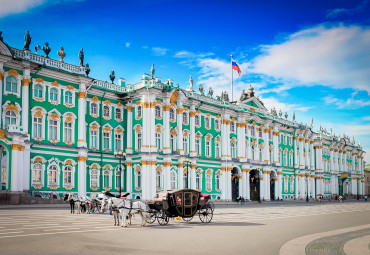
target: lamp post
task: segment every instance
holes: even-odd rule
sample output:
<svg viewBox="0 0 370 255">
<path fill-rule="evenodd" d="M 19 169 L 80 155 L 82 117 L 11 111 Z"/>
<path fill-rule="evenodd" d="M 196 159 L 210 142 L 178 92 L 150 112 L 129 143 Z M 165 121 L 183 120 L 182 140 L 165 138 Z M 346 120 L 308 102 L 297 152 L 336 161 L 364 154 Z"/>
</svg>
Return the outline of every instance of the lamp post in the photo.
<svg viewBox="0 0 370 255">
<path fill-rule="evenodd" d="M 118 173 L 119 179 L 119 183 L 118 190 L 120 196 L 121 194 L 121 182 L 122 168 L 121 163 L 123 158 L 124 161 L 126 158 L 126 153 L 121 151 L 122 150 L 119 150 L 114 152 L 114 156 L 119 159 L 119 175 Z"/>
<path fill-rule="evenodd" d="M 309 202 L 308 191 L 308 184 L 309 186 L 308 180 L 308 176 L 309 176 L 307 172 L 306 174 L 306 202 Z"/>
<path fill-rule="evenodd" d="M 190 159 L 186 159 L 185 161 L 184 159 L 184 163 L 186 163 L 187 169 L 187 173 L 186 184 L 186 188 L 189 188 L 189 180 L 188 182 L 189 178 L 189 164 L 193 163 L 192 162 Z"/>
</svg>

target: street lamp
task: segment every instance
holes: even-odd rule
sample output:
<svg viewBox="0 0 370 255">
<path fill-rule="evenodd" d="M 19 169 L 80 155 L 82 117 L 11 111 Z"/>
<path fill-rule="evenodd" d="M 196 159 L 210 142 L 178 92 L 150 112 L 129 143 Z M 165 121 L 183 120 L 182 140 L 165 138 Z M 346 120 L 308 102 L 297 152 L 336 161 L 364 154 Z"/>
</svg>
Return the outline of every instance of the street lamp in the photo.
<svg viewBox="0 0 370 255">
<path fill-rule="evenodd" d="M 119 183 L 118 190 L 120 197 L 121 195 L 121 180 L 122 168 L 121 163 L 123 158 L 124 161 L 126 158 L 126 153 L 121 151 L 121 150 L 114 152 L 114 156 L 119 159 L 119 174 L 118 172 L 119 179 Z"/>
<path fill-rule="evenodd" d="M 193 163 L 192 162 L 190 159 L 186 159 L 185 161 L 184 159 L 184 163 L 186 163 L 187 169 L 187 175 L 186 184 L 186 188 L 189 188 L 189 180 L 188 182 L 189 178 L 189 164 Z"/>
</svg>

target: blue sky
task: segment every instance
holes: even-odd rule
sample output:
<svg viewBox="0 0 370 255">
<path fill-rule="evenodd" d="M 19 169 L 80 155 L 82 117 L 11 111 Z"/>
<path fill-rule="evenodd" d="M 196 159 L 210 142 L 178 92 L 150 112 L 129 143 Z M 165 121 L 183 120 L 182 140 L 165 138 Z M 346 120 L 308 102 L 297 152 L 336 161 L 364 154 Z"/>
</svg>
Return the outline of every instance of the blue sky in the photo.
<svg viewBox="0 0 370 255">
<path fill-rule="evenodd" d="M 252 84 L 267 108 L 275 107 L 290 115 L 295 111 L 297 121 L 308 123 L 314 117 L 314 128 L 318 128 L 320 124 L 328 130 L 332 127 L 335 134 L 354 136 L 356 141 L 360 141 L 367 154 L 364 159 L 370 163 L 370 0 L 339 1 L 307 0 L 295 1 L 230 1 L 132 0 L 128 1 L 66 0 L 0 0 L 0 26 L 5 42 L 14 47 L 22 49 L 24 33 L 29 30 L 32 37 L 32 47 L 48 42 L 52 50 L 50 57 L 58 59 L 57 52 L 62 45 L 67 55 L 64 61 L 78 65 L 78 50 L 84 47 L 85 57 L 92 70 L 90 76 L 103 80 L 109 80 L 110 71 L 115 70 L 116 76 L 127 79 L 128 83 L 137 83 L 143 73 L 149 73 L 151 64 L 155 64 L 157 76 L 163 79 L 172 79 L 186 89 L 190 74 L 197 85 L 201 83 L 207 90 L 211 86 L 218 95 L 223 90 L 230 90 L 230 53 L 242 69 L 240 78 L 235 72 L 235 97 L 239 97 L 241 90 Z"/>
</svg>

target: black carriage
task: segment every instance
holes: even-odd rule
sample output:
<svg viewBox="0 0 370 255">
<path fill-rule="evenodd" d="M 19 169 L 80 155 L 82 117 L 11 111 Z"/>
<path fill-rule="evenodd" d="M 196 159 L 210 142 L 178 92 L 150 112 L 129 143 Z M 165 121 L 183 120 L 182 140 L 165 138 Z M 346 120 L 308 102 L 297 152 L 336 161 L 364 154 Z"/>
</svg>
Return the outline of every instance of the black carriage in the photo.
<svg viewBox="0 0 370 255">
<path fill-rule="evenodd" d="M 148 201 L 148 205 L 150 209 L 148 212 L 150 216 L 149 215 L 148 223 L 153 223 L 156 219 L 160 225 L 165 225 L 169 222 L 169 218 L 182 217 L 182 219 L 188 222 L 193 218 L 196 213 L 198 213 L 199 217 L 202 222 L 207 223 L 211 222 L 213 215 L 214 207 L 213 203 L 209 201 L 211 195 L 205 195 L 198 191 L 193 189 L 179 189 L 181 190 L 176 190 L 158 193 L 156 198 L 152 201 Z"/>
</svg>

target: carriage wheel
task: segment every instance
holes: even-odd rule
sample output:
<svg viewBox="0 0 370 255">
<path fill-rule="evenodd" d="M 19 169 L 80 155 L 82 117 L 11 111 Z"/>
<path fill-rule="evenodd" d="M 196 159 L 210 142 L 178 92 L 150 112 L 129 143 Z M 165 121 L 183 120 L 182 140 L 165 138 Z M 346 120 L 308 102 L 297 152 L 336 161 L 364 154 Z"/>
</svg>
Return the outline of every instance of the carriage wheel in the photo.
<svg viewBox="0 0 370 255">
<path fill-rule="evenodd" d="M 213 211 L 211 207 L 212 206 L 207 205 L 202 206 L 199 211 L 199 216 L 200 220 L 204 223 L 210 223 L 213 217 Z"/>
<path fill-rule="evenodd" d="M 147 223 L 151 224 L 154 223 L 155 219 L 156 221 L 156 212 L 154 211 L 155 212 L 150 212 L 148 213 L 149 215 L 147 219 Z"/>
<path fill-rule="evenodd" d="M 190 216 L 192 217 L 186 217 L 184 218 L 185 217 L 181 218 L 186 222 L 188 223 L 189 222 L 193 219 L 194 216 Z"/>
<path fill-rule="evenodd" d="M 169 218 L 163 210 L 160 210 L 156 215 L 157 220 L 160 225 L 167 225 L 169 220 Z"/>
<path fill-rule="evenodd" d="M 207 204 L 211 209 L 213 213 L 215 207 L 213 202 L 209 202 L 211 201 L 207 202 Z"/>
</svg>

